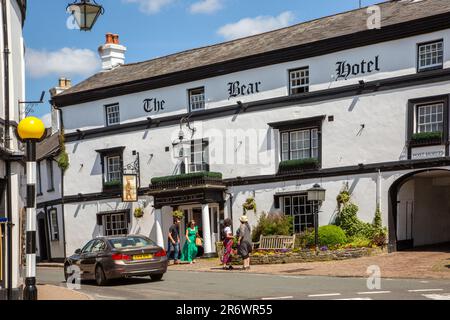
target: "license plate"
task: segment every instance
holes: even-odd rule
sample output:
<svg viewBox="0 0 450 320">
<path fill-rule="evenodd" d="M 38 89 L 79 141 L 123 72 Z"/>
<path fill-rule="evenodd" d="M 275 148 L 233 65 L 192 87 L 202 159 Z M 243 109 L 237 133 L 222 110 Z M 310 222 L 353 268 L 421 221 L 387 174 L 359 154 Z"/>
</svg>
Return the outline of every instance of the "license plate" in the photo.
<svg viewBox="0 0 450 320">
<path fill-rule="evenodd" d="M 137 261 L 142 260 L 148 260 L 153 258 L 153 255 L 149 254 L 146 254 L 142 255 L 135 255 L 133 256 L 133 260 Z"/>
</svg>

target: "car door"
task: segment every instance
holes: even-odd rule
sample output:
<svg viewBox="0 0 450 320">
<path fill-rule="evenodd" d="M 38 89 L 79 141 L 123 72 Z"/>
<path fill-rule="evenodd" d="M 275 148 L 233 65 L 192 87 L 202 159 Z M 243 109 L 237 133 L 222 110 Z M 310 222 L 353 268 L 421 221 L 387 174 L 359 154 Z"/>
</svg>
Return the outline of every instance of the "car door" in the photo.
<svg viewBox="0 0 450 320">
<path fill-rule="evenodd" d="M 86 280 L 92 278 L 92 272 L 89 268 L 89 262 L 92 248 L 94 245 L 98 240 L 95 239 L 90 241 L 85 245 L 81 251 L 80 255 L 79 266 L 81 274 L 81 278 Z"/>
</svg>

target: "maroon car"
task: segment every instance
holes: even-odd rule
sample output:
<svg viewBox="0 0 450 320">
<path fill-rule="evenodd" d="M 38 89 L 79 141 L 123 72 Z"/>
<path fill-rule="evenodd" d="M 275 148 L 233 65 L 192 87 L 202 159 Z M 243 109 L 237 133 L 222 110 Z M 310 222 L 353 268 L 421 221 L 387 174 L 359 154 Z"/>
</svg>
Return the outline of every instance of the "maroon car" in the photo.
<svg viewBox="0 0 450 320">
<path fill-rule="evenodd" d="M 168 261 L 165 250 L 157 245 L 147 237 L 134 235 L 128 236 L 119 236 L 101 237 L 91 240 L 81 249 L 77 249 L 74 255 L 66 259 L 64 266 L 64 273 L 66 280 L 77 270 L 69 266 L 78 266 L 80 273 L 80 280 L 95 280 L 97 284 L 101 286 L 106 284 L 108 280 L 121 278 L 150 276 L 152 280 L 159 281 L 167 271 Z"/>
</svg>

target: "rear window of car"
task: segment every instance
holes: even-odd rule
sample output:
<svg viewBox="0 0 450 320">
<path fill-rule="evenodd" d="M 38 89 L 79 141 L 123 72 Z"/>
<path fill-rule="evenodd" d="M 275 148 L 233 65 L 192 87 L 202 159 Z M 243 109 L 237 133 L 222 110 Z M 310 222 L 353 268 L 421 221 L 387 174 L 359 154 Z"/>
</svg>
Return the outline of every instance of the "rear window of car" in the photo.
<svg viewBox="0 0 450 320">
<path fill-rule="evenodd" d="M 150 246 L 157 246 L 154 242 L 149 239 L 138 237 L 126 237 L 124 238 L 119 238 L 109 239 L 110 244 L 115 248 L 117 249 L 130 248 L 138 248 Z"/>
</svg>

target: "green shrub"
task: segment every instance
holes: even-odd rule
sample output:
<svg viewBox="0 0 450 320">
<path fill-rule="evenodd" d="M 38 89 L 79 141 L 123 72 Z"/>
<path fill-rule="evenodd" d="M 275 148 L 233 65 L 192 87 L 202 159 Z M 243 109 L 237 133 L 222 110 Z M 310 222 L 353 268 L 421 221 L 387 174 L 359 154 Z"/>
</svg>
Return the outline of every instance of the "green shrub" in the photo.
<svg viewBox="0 0 450 320">
<path fill-rule="evenodd" d="M 442 132 L 438 131 L 439 132 L 428 132 L 416 133 L 412 135 L 411 140 L 414 141 L 419 141 L 437 139 L 441 139 L 442 137 Z"/>
<path fill-rule="evenodd" d="M 114 181 L 104 182 L 104 187 L 117 187 L 121 185 L 121 181 L 119 180 L 112 180 Z"/>
<path fill-rule="evenodd" d="M 69 168 L 70 164 L 69 160 L 69 156 L 66 150 L 65 144 L 64 131 L 65 130 L 61 130 L 59 137 L 60 151 L 60 152 L 56 158 L 57 163 L 59 168 L 63 171 L 63 173 Z"/>
<path fill-rule="evenodd" d="M 279 170 L 284 171 L 299 169 L 306 167 L 318 167 L 319 163 L 318 159 L 314 158 L 305 158 L 307 159 L 288 160 L 280 162 L 279 166 Z"/>
<path fill-rule="evenodd" d="M 262 213 L 259 218 L 257 226 L 253 229 L 252 236 L 254 242 L 259 241 L 261 235 L 265 236 L 276 235 L 284 235 L 288 236 L 292 234 L 293 225 L 293 221 L 291 216 L 286 215 L 277 213 L 271 214 Z"/>
<path fill-rule="evenodd" d="M 330 248 L 345 244 L 347 242 L 347 238 L 345 232 L 340 227 L 333 225 L 328 225 L 326 226 L 321 226 L 318 231 L 319 237 L 319 246 L 326 246 Z M 313 246 L 315 243 L 315 232 L 308 233 L 307 242 L 307 246 Z"/>
<path fill-rule="evenodd" d="M 195 173 L 185 174 L 169 176 L 161 177 L 156 177 L 152 179 L 151 178 L 151 182 L 154 186 L 154 184 L 170 182 L 187 180 L 199 178 L 211 178 L 222 179 L 222 175 L 221 173 L 211 172 L 199 172 Z"/>
</svg>

